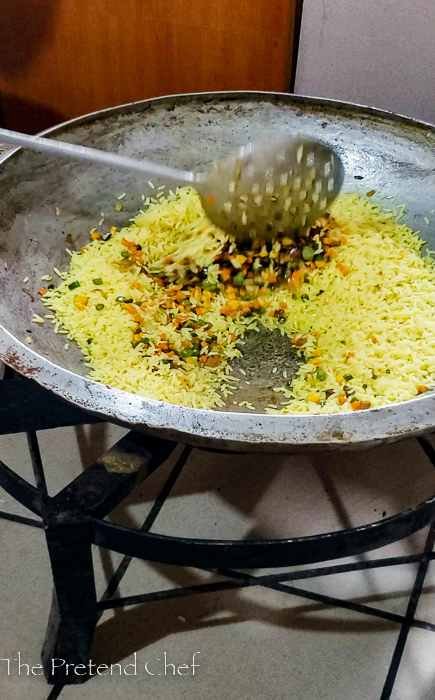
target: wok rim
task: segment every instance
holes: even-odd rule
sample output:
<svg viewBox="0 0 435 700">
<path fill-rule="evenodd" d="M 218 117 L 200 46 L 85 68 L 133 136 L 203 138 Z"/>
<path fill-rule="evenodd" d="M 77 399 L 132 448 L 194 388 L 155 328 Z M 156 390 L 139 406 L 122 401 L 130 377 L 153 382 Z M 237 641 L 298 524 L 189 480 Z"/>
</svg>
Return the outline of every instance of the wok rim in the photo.
<svg viewBox="0 0 435 700">
<path fill-rule="evenodd" d="M 359 412 L 279 415 L 260 413 L 241 413 L 219 410 L 190 408 L 140 396 L 120 389 L 111 388 L 75 373 L 45 358 L 20 341 L 0 324 L 0 358 L 7 364 L 67 401 L 88 412 L 124 426 L 154 433 L 200 446 L 218 446 L 222 448 L 249 451 L 259 450 L 283 452 L 320 448 L 362 447 L 412 436 L 432 429 L 435 425 L 435 393 Z M 319 97 L 275 92 L 255 91 L 220 91 L 168 95 L 142 100 L 100 110 L 69 120 L 43 131 L 42 135 L 59 135 L 66 129 L 105 117 L 129 112 L 146 105 L 178 99 L 183 100 L 199 98 L 223 99 L 231 97 L 250 98 L 274 98 L 293 102 L 358 112 L 411 126 L 435 133 L 434 125 L 388 111 L 359 104 Z M 0 157 L 0 168 L 22 149 L 16 148 Z"/>
</svg>

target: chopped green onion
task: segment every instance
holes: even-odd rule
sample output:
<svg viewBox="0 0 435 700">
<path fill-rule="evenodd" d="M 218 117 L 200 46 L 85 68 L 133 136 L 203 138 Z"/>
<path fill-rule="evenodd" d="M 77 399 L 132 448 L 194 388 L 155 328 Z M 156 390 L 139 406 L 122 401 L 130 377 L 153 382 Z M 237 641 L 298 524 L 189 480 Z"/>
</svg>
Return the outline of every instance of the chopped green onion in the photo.
<svg viewBox="0 0 435 700">
<path fill-rule="evenodd" d="M 142 338 L 141 342 L 146 345 L 147 345 L 151 343 L 151 340 L 147 337 L 143 337 L 145 338 Z"/>
<path fill-rule="evenodd" d="M 286 322 L 286 317 L 283 316 L 278 319 L 278 323 L 282 324 Z"/>
<path fill-rule="evenodd" d="M 73 290 L 81 286 L 79 281 L 75 281 L 71 283 L 68 286 L 70 290 Z"/>
<path fill-rule="evenodd" d="M 353 402 L 359 401 L 355 396 L 350 399 L 350 403 L 355 403 Z"/>
<path fill-rule="evenodd" d="M 302 294 L 301 296 L 301 300 L 304 301 L 309 301 L 309 296 L 306 294 Z"/>
<path fill-rule="evenodd" d="M 121 254 L 122 257 L 125 258 L 129 258 L 130 254 L 128 251 L 122 251 Z"/>
<path fill-rule="evenodd" d="M 122 210 L 123 206 L 120 202 L 117 202 L 115 205 L 115 209 L 118 213 L 119 212 Z"/>
<path fill-rule="evenodd" d="M 125 302 L 125 297 L 123 296 L 119 296 L 117 297 L 116 298 L 116 302 L 123 303 Z"/>
<path fill-rule="evenodd" d="M 101 278 L 96 278 L 92 280 L 95 285 L 99 285 L 103 284 L 103 282 Z"/>
<path fill-rule="evenodd" d="M 311 261 L 315 255 L 315 251 L 309 246 L 304 246 L 302 250 L 302 257 L 304 261 Z"/>
<path fill-rule="evenodd" d="M 216 289 L 216 285 L 217 284 L 213 283 L 207 279 L 206 279 L 202 281 L 202 288 L 207 291 L 213 291 Z"/>
<path fill-rule="evenodd" d="M 349 381 L 353 379 L 353 375 L 349 374 L 345 374 L 347 375 L 344 375 L 344 379 L 347 381 Z"/>
</svg>

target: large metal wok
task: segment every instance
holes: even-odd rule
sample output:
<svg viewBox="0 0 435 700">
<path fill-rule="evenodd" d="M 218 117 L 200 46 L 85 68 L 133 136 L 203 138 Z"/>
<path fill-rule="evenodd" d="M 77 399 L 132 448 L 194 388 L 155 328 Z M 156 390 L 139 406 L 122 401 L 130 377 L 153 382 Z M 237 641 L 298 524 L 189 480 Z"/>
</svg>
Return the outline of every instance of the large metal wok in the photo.
<svg viewBox="0 0 435 700">
<path fill-rule="evenodd" d="M 15 151 L 0 161 L 0 357 L 12 367 L 68 401 L 113 422 L 195 444 L 239 450 L 294 451 L 368 445 L 411 435 L 435 427 L 435 394 L 431 394 L 397 405 L 346 414 L 322 415 L 277 416 L 230 410 L 196 410 L 147 399 L 89 381 L 79 349 L 64 350 L 65 336 L 53 334 L 50 323 L 41 326 L 31 323 L 32 314 L 43 310 L 37 294 L 41 276 L 68 264 L 66 233 L 72 234 L 75 247 L 88 240 L 89 231 L 104 214 L 106 226 L 123 224 L 141 208 L 141 194 L 153 194 L 149 185 L 132 175 L 56 159 L 29 152 Z M 196 168 L 252 139 L 274 136 L 277 132 L 302 133 L 331 143 L 341 155 L 346 171 L 345 189 L 353 189 L 358 182 L 365 191 L 372 189 L 407 203 L 406 221 L 428 239 L 429 247 L 435 247 L 435 225 L 428 226 L 424 219 L 435 206 L 435 128 L 385 112 L 332 101 L 279 94 L 240 92 L 165 97 L 124 106 L 86 116 L 52 129 L 49 133 L 62 139 L 185 168 Z M 259 352 L 254 356 L 260 381 L 265 371 L 266 357 Z M 125 191 L 123 212 L 115 212 L 114 200 Z M 31 329 L 32 345 L 24 342 Z"/>
</svg>

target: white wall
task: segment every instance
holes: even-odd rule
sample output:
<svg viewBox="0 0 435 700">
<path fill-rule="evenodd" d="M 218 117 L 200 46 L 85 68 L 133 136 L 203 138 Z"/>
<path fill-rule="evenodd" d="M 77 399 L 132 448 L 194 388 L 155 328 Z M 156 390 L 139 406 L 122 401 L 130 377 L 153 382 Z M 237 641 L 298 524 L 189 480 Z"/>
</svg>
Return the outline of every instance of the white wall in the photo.
<svg viewBox="0 0 435 700">
<path fill-rule="evenodd" d="M 300 46 L 296 78 L 295 93 L 329 97 L 368 105 L 390 110 L 435 124 L 435 0 L 304 0 Z"/>
</svg>

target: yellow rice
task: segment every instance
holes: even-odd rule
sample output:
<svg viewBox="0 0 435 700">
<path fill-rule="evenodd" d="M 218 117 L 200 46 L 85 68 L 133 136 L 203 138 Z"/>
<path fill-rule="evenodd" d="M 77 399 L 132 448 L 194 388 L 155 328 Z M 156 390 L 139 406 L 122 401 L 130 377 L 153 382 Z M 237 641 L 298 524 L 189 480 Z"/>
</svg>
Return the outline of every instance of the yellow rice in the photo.
<svg viewBox="0 0 435 700">
<path fill-rule="evenodd" d="M 156 399 L 197 408 L 220 408 L 236 383 L 231 375 L 230 360 L 239 355 L 240 341 L 230 342 L 231 333 L 240 336 L 262 323 L 291 337 L 299 333 L 308 339 L 301 351 L 302 358 L 308 358 L 314 348 L 327 379 L 317 380 L 314 364 L 303 362 L 293 382 L 284 382 L 279 397 L 289 403 L 279 409 L 255 407 L 270 413 L 333 413 L 353 410 L 348 400 L 342 406 L 337 399 L 346 384 L 350 385 L 357 399 L 378 406 L 411 399 L 418 394 L 418 387 L 434 388 L 435 384 L 435 267 L 431 257 L 421 257 L 420 251 L 423 241 L 414 232 L 366 198 L 356 193 L 340 195 L 330 211 L 338 226 L 334 234 L 346 236 L 346 244 L 336 248 L 336 255 L 324 268 L 311 271 L 296 295 L 287 288 L 272 289 L 267 296 L 267 313 L 260 317 L 235 319 L 219 314 L 227 299 L 221 292 L 211 297 L 211 308 L 204 315 L 222 347 L 222 364 L 216 368 L 203 367 L 199 362 L 187 363 L 181 368 L 172 368 L 157 355 L 142 357 L 132 345 L 132 335 L 136 324 L 115 300 L 119 295 L 147 302 L 146 318 L 147 334 L 156 345 L 163 331 L 173 345 L 180 344 L 180 331 L 162 321 L 161 311 L 155 306 L 155 285 L 151 278 L 165 267 L 165 258 L 171 256 L 174 276 L 180 272 L 186 258 L 193 259 L 199 267 L 210 265 L 228 238 L 205 218 L 197 193 L 187 188 L 183 188 L 139 214 L 131 226 L 113 234 L 108 242 L 91 241 L 82 253 L 74 252 L 60 287 L 44 295 L 44 303 L 57 314 L 55 322 L 68 330 L 68 338 L 76 341 L 86 358 L 91 378 L 107 385 Z M 127 272 L 119 269 L 122 237 L 141 246 L 151 274 L 145 276 L 136 266 Z M 80 292 L 92 300 L 83 310 L 76 309 L 73 302 L 78 290 L 70 290 L 67 285 L 76 280 L 80 282 Z M 279 308 L 279 302 L 287 302 L 286 321 L 280 325 L 269 313 Z M 346 265 L 351 272 L 344 276 L 336 264 Z M 138 280 L 145 286 L 143 292 L 132 287 Z M 104 283 L 96 288 L 92 278 L 101 278 Z M 321 396 L 320 405 L 306 398 Z M 104 309 L 97 312 L 95 305 L 104 301 Z"/>
</svg>

